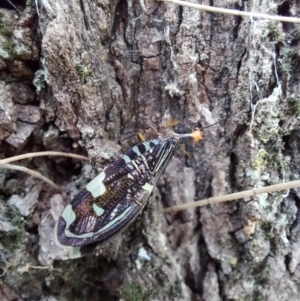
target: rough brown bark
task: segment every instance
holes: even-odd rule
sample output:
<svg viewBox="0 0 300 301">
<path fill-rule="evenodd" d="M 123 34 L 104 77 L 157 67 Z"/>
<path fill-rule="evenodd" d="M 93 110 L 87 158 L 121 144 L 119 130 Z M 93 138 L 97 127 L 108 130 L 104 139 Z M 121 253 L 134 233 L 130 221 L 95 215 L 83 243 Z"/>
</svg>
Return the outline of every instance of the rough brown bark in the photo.
<svg viewBox="0 0 300 301">
<path fill-rule="evenodd" d="M 0 300 L 144 300 L 299 300 L 300 278 L 299 192 L 295 190 L 181 212 L 174 215 L 163 215 L 162 208 L 214 195 L 218 195 L 299 178 L 299 51 L 299 25 L 212 14 L 155 1 L 59 0 L 55 1 L 39 0 L 39 17 L 32 1 L 18 1 L 18 11 L 12 10 L 7 3 L 0 11 L 0 158 L 40 150 L 54 150 L 89 154 L 93 167 L 98 171 L 132 145 L 132 141 L 117 143 L 117 137 L 151 127 L 159 127 L 166 109 L 182 123 L 177 127 L 177 132 L 189 132 L 200 120 L 203 127 L 222 121 L 204 130 L 204 142 L 185 146 L 191 156 L 178 152 L 164 172 L 144 213 L 127 231 L 103 249 L 100 256 L 63 262 L 65 254 L 53 244 L 53 223 L 65 205 L 95 174 L 90 165 L 63 158 L 35 158 L 21 163 L 46 175 L 66 189 L 61 195 L 45 184 L 19 172 L 1 171 L 0 236 L 1 267 Z M 198 3 L 264 13 L 297 16 L 300 11 L 296 1 L 193 1 Z M 248 109 L 256 104 L 254 119 Z"/>
</svg>

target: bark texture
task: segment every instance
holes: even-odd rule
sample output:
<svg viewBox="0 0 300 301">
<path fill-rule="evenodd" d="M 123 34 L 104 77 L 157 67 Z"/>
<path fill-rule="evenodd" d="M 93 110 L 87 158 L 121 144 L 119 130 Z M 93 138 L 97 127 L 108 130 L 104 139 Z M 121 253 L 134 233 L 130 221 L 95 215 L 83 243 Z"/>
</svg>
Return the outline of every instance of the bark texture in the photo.
<svg viewBox="0 0 300 301">
<path fill-rule="evenodd" d="M 300 161 L 299 148 L 300 84 L 299 25 L 208 13 L 152 0 L 143 1 L 75 0 L 38 1 L 39 16 L 34 1 L 16 1 L 17 11 L 7 3 L 0 6 L 0 157 L 5 158 L 17 154 L 42 150 L 66 151 L 88 155 L 93 166 L 69 159 L 40 157 L 20 162 L 25 166 L 39 171 L 64 187 L 63 194 L 29 175 L 0 169 L 0 265 L 2 273 L 0 280 L 0 300 L 127 300 L 203 300 L 208 301 L 231 300 L 299 300 L 300 286 L 300 251 L 299 190 L 260 195 L 253 198 L 165 215 L 161 212 L 164 207 L 199 199 L 278 183 L 299 178 Z M 164 172 L 147 207 L 137 221 L 113 242 L 103 248 L 99 256 L 63 262 L 67 255 L 53 243 L 53 227 L 61 211 L 76 193 L 105 166 L 134 143 L 129 139 L 119 144 L 117 138 L 150 127 L 159 128 L 167 109 L 173 117 L 182 121 L 176 130 L 181 133 L 188 132 L 200 121 L 204 128 L 204 139 L 201 143 L 185 146 L 190 157 L 179 151 Z M 300 12 L 298 1 L 242 1 L 232 0 L 198 1 L 194 3 L 296 17 Z"/>
</svg>

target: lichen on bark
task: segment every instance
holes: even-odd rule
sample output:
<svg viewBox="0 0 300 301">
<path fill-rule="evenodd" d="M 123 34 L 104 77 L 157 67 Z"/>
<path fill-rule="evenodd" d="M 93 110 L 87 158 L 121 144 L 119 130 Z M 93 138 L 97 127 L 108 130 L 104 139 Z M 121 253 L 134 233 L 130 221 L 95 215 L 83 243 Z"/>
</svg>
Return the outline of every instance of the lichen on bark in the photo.
<svg viewBox="0 0 300 301">
<path fill-rule="evenodd" d="M 61 1 L 37 1 L 39 16 L 32 1 L 16 1 L 17 11 L 7 3 L 0 6 L 0 158 L 40 150 L 53 150 L 88 154 L 93 166 L 69 159 L 40 157 L 20 162 L 28 167 L 36 169 L 64 187 L 65 191 L 60 193 L 30 176 L 13 171 L 0 171 L 0 201 L 1 267 L 0 300 L 99 300 L 210 300 L 298 300 L 299 290 L 300 245 L 298 209 L 299 190 L 281 192 L 164 216 L 162 208 L 197 199 L 268 185 L 299 178 L 299 53 L 299 28 L 293 24 L 208 13 L 153 0 L 143 1 Z M 63 261 L 65 255 L 53 244 L 53 228 L 60 211 L 83 186 L 110 162 L 135 143 L 129 139 L 119 144 L 117 138 L 151 127 L 159 128 L 166 110 L 170 111 L 173 117 L 182 121 L 175 130 L 187 133 L 200 121 L 205 130 L 202 143 L 186 145 L 186 152 L 178 152 L 164 172 L 143 214 L 123 234 L 102 249 L 100 255 L 71 261 Z M 294 1 L 233 1 L 213 1 L 215 6 L 283 15 L 298 15 L 300 10 Z"/>
</svg>

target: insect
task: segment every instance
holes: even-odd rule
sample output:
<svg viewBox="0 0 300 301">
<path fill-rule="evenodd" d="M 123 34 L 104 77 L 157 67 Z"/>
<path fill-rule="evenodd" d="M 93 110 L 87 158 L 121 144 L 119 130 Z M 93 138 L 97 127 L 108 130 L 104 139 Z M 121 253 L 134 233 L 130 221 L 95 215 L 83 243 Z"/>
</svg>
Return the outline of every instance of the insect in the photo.
<svg viewBox="0 0 300 301">
<path fill-rule="evenodd" d="M 187 141 L 197 141 L 201 140 L 203 136 L 202 131 L 199 127 L 195 127 L 191 133 L 185 134 L 179 134 L 170 131 L 163 137 L 159 137 L 144 141 L 143 136 L 139 135 L 141 142 L 131 148 L 120 157 L 113 163 L 105 168 L 102 172 L 82 189 L 66 207 L 59 218 L 57 223 L 55 236 L 57 244 L 63 246 L 72 248 L 69 257 L 74 258 L 95 253 L 96 247 L 104 244 L 126 229 L 136 218 L 148 202 L 153 189 L 161 174 L 180 145 Z"/>
</svg>

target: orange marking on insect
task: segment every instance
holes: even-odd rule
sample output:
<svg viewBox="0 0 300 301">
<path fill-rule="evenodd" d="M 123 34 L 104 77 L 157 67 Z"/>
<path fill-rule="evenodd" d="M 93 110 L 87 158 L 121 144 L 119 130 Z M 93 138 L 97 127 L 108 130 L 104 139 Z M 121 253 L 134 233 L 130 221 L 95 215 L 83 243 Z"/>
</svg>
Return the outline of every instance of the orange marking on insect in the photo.
<svg viewBox="0 0 300 301">
<path fill-rule="evenodd" d="M 145 142 L 146 140 L 145 136 L 141 133 L 137 133 L 137 135 L 139 139 L 141 142 Z"/>
<path fill-rule="evenodd" d="M 200 128 L 196 128 L 191 134 L 192 137 L 194 142 L 201 141 L 203 138 L 203 132 Z"/>
</svg>

